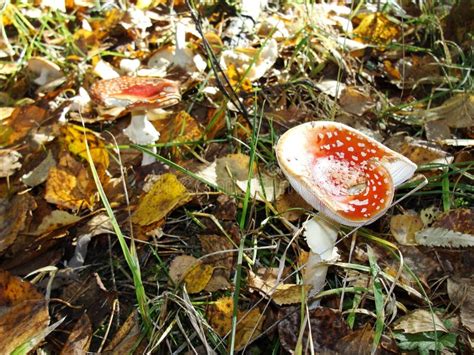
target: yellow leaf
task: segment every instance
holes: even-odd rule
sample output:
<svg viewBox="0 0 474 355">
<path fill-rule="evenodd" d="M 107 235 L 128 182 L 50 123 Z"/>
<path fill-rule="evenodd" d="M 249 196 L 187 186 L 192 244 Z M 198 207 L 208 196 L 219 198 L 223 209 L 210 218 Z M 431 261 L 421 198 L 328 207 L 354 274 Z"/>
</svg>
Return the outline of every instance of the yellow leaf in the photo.
<svg viewBox="0 0 474 355">
<path fill-rule="evenodd" d="M 60 207 L 69 209 L 78 210 L 85 208 L 93 209 L 96 199 L 96 187 L 89 170 L 84 167 L 81 163 L 77 161 L 69 154 L 64 152 L 60 158 L 58 165 L 50 169 L 46 184 L 45 198 L 47 202 L 55 204 Z"/>
<path fill-rule="evenodd" d="M 383 44 L 387 44 L 399 35 L 400 31 L 399 26 L 389 20 L 384 14 L 380 13 L 373 13 L 375 14 L 370 14 L 364 17 L 359 25 L 353 32 L 362 42 L 368 43 Z"/>
<path fill-rule="evenodd" d="M 245 311 L 239 310 L 237 316 L 238 319 L 237 328 L 235 339 L 235 350 L 238 351 L 248 344 L 261 334 L 263 322 L 265 318 L 257 307 L 249 311 Z M 209 322 L 218 335 L 224 336 L 230 332 L 232 323 L 233 307 L 233 299 L 230 297 L 224 297 L 219 299 L 209 308 L 208 315 Z"/>
<path fill-rule="evenodd" d="M 137 208 L 132 217 L 132 222 L 142 226 L 146 226 L 159 221 L 167 216 L 173 210 L 189 201 L 190 196 L 184 185 L 180 183 L 175 174 L 167 173 L 160 176 L 151 189 L 147 194 L 143 196 Z"/>
<path fill-rule="evenodd" d="M 71 153 L 80 157 L 88 161 L 88 156 L 86 148 L 86 140 L 89 147 L 90 153 L 97 170 L 103 172 L 109 167 L 109 156 L 103 140 L 93 131 L 84 127 L 70 124 L 68 124 L 62 128 L 63 132 L 63 142 Z"/>
<path fill-rule="evenodd" d="M 233 88 L 237 91 L 241 90 L 245 92 L 251 92 L 252 90 L 252 85 L 251 81 L 247 78 L 245 77 L 243 78 L 239 73 L 234 64 L 229 64 L 227 68 L 227 72 L 226 73 L 230 83 Z"/>
<path fill-rule="evenodd" d="M 214 268 L 211 265 L 205 264 L 200 260 L 188 255 L 181 255 L 172 260 L 170 267 L 169 274 L 172 281 L 177 284 L 184 281 L 188 293 L 199 293 L 206 287 L 212 276 Z"/>
</svg>

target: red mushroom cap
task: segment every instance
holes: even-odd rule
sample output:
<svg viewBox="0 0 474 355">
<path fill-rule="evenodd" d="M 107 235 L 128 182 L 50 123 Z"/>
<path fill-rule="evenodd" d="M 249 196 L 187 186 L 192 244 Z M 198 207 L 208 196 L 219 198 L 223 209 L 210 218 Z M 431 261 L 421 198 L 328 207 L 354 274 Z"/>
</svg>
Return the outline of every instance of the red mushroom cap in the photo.
<svg viewBox="0 0 474 355">
<path fill-rule="evenodd" d="M 279 164 L 294 189 L 313 207 L 334 220 L 345 225 L 356 226 L 371 222 L 380 217 L 389 207 L 393 199 L 395 187 L 412 176 L 416 169 L 416 165 L 408 159 L 355 129 L 340 123 L 323 121 L 304 123 L 291 129 L 282 135 L 276 147 L 276 153 Z"/>
<path fill-rule="evenodd" d="M 148 77 L 132 77 L 125 76 L 96 82 L 91 87 L 90 92 L 92 99 L 101 104 L 108 107 L 124 107 L 128 109 L 140 109 L 166 107 L 174 105 L 180 101 L 181 97 L 178 83 L 167 79 Z"/>
</svg>

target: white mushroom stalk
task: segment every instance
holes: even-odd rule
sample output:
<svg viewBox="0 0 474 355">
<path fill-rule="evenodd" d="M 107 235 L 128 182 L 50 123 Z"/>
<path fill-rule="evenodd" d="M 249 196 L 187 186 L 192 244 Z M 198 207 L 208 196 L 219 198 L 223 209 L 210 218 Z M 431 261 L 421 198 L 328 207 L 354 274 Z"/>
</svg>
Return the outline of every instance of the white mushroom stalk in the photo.
<svg viewBox="0 0 474 355">
<path fill-rule="evenodd" d="M 371 223 L 382 216 L 391 205 L 394 195 L 394 189 L 413 175 L 417 166 L 407 158 L 353 128 L 337 122 L 318 121 L 303 124 L 290 129 L 281 136 L 276 147 L 276 155 L 280 166 L 292 186 L 309 204 L 331 220 L 349 226 L 360 226 Z M 319 228 L 314 237 L 328 240 L 323 228 Z M 314 253 L 320 253 L 313 246 L 321 242 L 307 240 Z M 311 238 L 310 234 L 307 230 L 306 237 Z M 335 239 L 331 248 L 335 248 Z"/>
<path fill-rule="evenodd" d="M 154 144 L 159 138 L 159 133 L 148 119 L 147 114 L 147 110 L 153 108 L 162 108 L 171 106 L 177 104 L 180 100 L 179 84 L 176 82 L 164 79 L 147 77 L 125 77 L 127 76 L 109 80 L 103 80 L 95 83 L 91 89 L 91 95 L 94 100 L 107 107 L 124 107 L 132 113 L 131 124 L 123 131 L 133 143 L 145 145 Z M 144 155 L 141 165 L 146 165 L 156 161 L 153 157 L 148 155 Z M 151 147 L 152 152 L 156 152 L 156 147 Z"/>
</svg>

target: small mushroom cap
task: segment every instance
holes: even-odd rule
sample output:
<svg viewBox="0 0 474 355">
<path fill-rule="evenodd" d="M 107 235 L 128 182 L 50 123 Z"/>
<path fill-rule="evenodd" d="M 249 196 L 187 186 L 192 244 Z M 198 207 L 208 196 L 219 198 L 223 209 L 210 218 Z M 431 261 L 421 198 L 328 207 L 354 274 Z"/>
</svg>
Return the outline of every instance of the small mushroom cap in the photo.
<svg viewBox="0 0 474 355">
<path fill-rule="evenodd" d="M 64 77 L 60 67 L 56 64 L 44 58 L 40 57 L 31 57 L 28 61 L 27 68 L 28 66 L 28 70 L 36 76 L 34 82 L 39 85 L 44 85 L 57 79 Z"/>
<path fill-rule="evenodd" d="M 117 78 L 106 80 L 102 80 L 94 83 L 90 90 L 90 93 L 93 100 L 107 107 L 124 107 L 128 109 L 136 109 L 159 108 L 168 107 L 177 104 L 181 98 L 178 82 L 160 78 L 148 77 L 133 77 L 123 76 Z"/>
<path fill-rule="evenodd" d="M 280 167 L 295 190 L 313 207 L 339 223 L 351 226 L 358 226 L 372 222 L 384 214 L 393 200 L 394 188 L 412 176 L 417 166 L 407 158 L 353 128 L 340 123 L 324 121 L 317 121 L 303 124 L 290 129 L 281 136 L 276 147 L 276 154 Z"/>
</svg>

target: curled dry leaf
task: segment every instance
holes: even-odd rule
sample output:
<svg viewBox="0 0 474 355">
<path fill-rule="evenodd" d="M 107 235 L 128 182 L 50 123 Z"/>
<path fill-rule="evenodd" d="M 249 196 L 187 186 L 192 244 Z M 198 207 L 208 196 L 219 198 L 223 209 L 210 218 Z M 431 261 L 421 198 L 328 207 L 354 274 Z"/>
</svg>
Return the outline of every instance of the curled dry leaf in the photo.
<svg viewBox="0 0 474 355">
<path fill-rule="evenodd" d="M 140 344 L 137 350 L 137 344 L 142 338 L 142 334 L 139 323 L 139 316 L 137 311 L 133 310 L 122 325 L 115 335 L 112 340 L 107 346 L 105 350 L 107 352 L 118 354 L 125 354 L 132 353 L 141 349 Z M 143 348 L 143 353 L 145 350 Z"/>
<path fill-rule="evenodd" d="M 0 178 L 8 177 L 14 174 L 16 170 L 20 169 L 22 165 L 20 161 L 22 155 L 18 152 L 14 150 L 8 149 L 0 149 Z"/>
<path fill-rule="evenodd" d="M 280 279 L 279 283 L 277 278 L 278 272 L 278 268 L 268 268 L 270 269 L 261 268 L 255 273 L 250 270 L 248 277 L 248 286 L 252 289 L 258 291 L 274 301 L 278 305 L 283 305 L 301 303 L 306 297 L 311 287 L 310 285 L 284 284 Z"/>
<path fill-rule="evenodd" d="M 34 129 L 41 126 L 41 124 L 47 117 L 47 110 L 37 106 L 31 105 L 28 105 L 17 107 L 9 117 L 0 123 L 0 147 L 7 146 L 21 141 L 26 138 L 29 133 Z"/>
<path fill-rule="evenodd" d="M 306 210 L 311 210 L 312 207 L 295 191 L 292 189 L 278 197 L 275 203 L 275 207 L 280 214 L 289 221 L 293 222 L 297 220 L 304 215 Z"/>
<path fill-rule="evenodd" d="M 38 236 L 55 230 L 59 228 L 77 223 L 81 218 L 81 217 L 71 214 L 65 211 L 59 210 L 53 210 L 51 213 L 43 218 L 40 225 L 36 229 L 33 234 Z"/>
<path fill-rule="evenodd" d="M 339 103 L 342 109 L 349 113 L 354 114 L 358 116 L 362 116 L 366 112 L 374 105 L 372 98 L 367 94 L 353 87 L 348 86 L 343 90 L 339 99 Z"/>
<path fill-rule="evenodd" d="M 235 338 L 235 350 L 237 351 L 246 346 L 262 333 L 262 328 L 265 317 L 257 307 L 249 311 L 238 310 L 237 317 L 237 328 Z M 212 328 L 222 337 L 227 335 L 232 330 L 232 320 L 234 304 L 232 297 L 224 297 L 219 299 L 209 307 L 207 314 L 207 318 Z"/>
<path fill-rule="evenodd" d="M 42 294 L 39 293 L 32 284 L 12 275 L 6 271 L 0 269 L 0 288 L 2 291 L 0 294 L 0 307 L 3 309 L 0 317 L 0 348 L 4 354 L 11 354 L 15 349 L 24 344 L 31 342 L 35 345 L 41 342 L 47 334 L 47 331 L 49 322 L 48 305 Z"/>
<path fill-rule="evenodd" d="M 185 283 L 188 293 L 192 294 L 201 292 L 209 282 L 212 276 L 214 268 L 211 265 L 205 264 L 200 260 L 188 255 L 180 255 L 172 260 L 169 270 L 169 274 L 172 281 L 176 284 Z"/>
<path fill-rule="evenodd" d="M 272 202 L 276 200 L 280 196 L 283 194 L 288 185 L 287 181 L 283 180 L 277 176 L 271 176 L 263 172 L 260 176 L 255 177 L 249 180 L 240 180 L 236 181 L 237 186 L 241 189 L 244 193 L 249 189 L 250 198 L 255 198 L 255 200 L 263 202 L 267 201 Z"/>
<path fill-rule="evenodd" d="M 395 330 L 402 330 L 406 333 L 410 333 L 411 334 L 416 333 L 436 331 L 448 332 L 443 323 L 436 314 L 434 314 L 426 310 L 419 309 L 407 315 L 400 318 L 397 323 L 394 327 Z"/>
<path fill-rule="evenodd" d="M 142 196 L 136 209 L 132 216 L 132 222 L 141 226 L 150 226 L 155 223 L 159 222 L 175 209 L 185 204 L 190 200 L 190 196 L 184 185 L 177 179 L 176 175 L 169 173 L 167 173 L 162 175 L 158 178 L 149 192 Z"/>
</svg>

